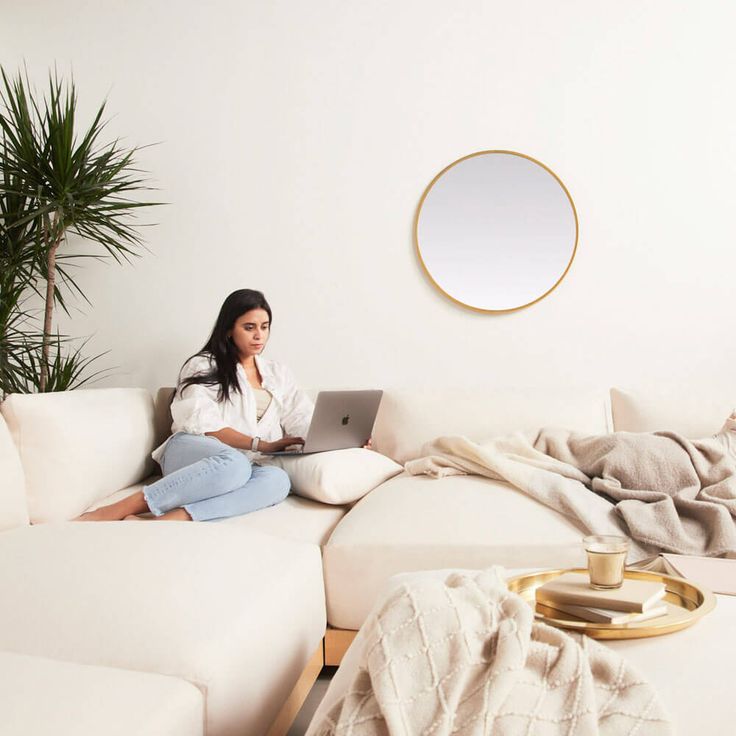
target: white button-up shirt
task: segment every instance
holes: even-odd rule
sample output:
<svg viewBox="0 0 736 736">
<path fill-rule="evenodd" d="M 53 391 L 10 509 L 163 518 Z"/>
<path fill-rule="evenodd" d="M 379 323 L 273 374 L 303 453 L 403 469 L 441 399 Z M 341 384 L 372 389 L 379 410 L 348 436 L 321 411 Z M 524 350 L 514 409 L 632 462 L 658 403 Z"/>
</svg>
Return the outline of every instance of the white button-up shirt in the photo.
<svg viewBox="0 0 736 736">
<path fill-rule="evenodd" d="M 262 378 L 262 386 L 272 395 L 272 399 L 261 419 L 257 419 L 256 397 L 241 364 L 237 364 L 237 378 L 240 392 L 231 389 L 229 399 L 223 402 L 218 399 L 219 385 L 193 384 L 176 393 L 171 405 L 172 433 L 183 432 L 201 435 L 228 427 L 251 437 L 257 436 L 266 441 L 274 441 L 286 436 L 299 436 L 305 438 L 311 421 L 314 405 L 307 395 L 299 389 L 291 371 L 284 365 L 257 355 L 255 361 Z M 204 356 L 194 356 L 184 365 L 180 373 L 177 387 L 189 376 L 209 372 L 214 366 L 214 359 Z M 152 452 L 153 459 L 160 463 L 168 440 Z M 242 450 L 253 462 L 261 454 Z"/>
</svg>

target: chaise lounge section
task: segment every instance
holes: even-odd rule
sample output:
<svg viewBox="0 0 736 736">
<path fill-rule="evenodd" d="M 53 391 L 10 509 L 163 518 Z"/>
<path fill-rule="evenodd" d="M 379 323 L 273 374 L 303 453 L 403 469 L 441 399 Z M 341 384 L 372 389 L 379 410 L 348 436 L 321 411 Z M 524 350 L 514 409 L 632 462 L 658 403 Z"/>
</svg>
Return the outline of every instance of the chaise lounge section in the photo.
<svg viewBox="0 0 736 736">
<path fill-rule="evenodd" d="M 572 521 L 505 483 L 476 476 L 456 475 L 438 479 L 404 473 L 387 481 L 360 500 L 337 526 L 323 550 L 328 622 L 335 629 L 358 630 L 378 596 L 393 574 L 452 567 L 480 569 L 496 563 L 514 567 L 555 566 L 577 566 L 583 562 L 579 543 L 582 532 Z M 402 464 L 423 455 L 423 445 L 438 436 L 457 434 L 478 441 L 520 430 L 552 425 L 574 427 L 591 434 L 610 431 L 610 415 L 605 392 L 596 389 L 550 390 L 539 389 L 517 390 L 453 391 L 451 401 L 448 392 L 408 391 L 386 392 L 373 435 L 374 448 Z"/>
</svg>

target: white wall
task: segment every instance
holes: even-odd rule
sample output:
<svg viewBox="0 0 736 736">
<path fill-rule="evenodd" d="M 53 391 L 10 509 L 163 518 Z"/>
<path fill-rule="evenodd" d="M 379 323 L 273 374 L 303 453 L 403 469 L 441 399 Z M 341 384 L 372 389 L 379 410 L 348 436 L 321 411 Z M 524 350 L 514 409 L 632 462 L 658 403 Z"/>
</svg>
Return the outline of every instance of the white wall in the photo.
<svg viewBox="0 0 736 736">
<path fill-rule="evenodd" d="M 204 343 L 222 299 L 234 288 L 261 288 L 274 308 L 274 331 L 266 355 L 288 362 L 305 385 L 500 385 L 701 383 L 731 391 L 736 352 L 730 309 L 734 301 L 734 212 L 736 153 L 733 30 L 736 14 L 731 3 L 651 0 L 641 2 L 448 0 L 219 0 L 208 2 L 40 0 L 6 6 L 0 16 L 0 62 L 14 71 L 24 58 L 34 79 L 42 82 L 48 66 L 73 69 L 86 112 L 108 94 L 112 131 L 133 144 L 163 141 L 140 156 L 170 205 L 153 213 L 159 225 L 147 232 L 151 252 L 130 266 L 88 263 L 79 277 L 95 307 L 61 326 L 79 335 L 94 333 L 93 350 L 112 349 L 106 364 L 120 366 L 106 384 L 155 387 L 173 380 L 180 363 Z M 466 153 L 493 148 L 518 150 L 545 162 L 562 178 L 574 198 L 580 221 L 580 242 L 571 272 L 550 296 L 526 310 L 497 316 L 468 312 L 440 296 L 423 274 L 412 250 L 412 218 L 424 187 L 441 168 Z"/>
</svg>

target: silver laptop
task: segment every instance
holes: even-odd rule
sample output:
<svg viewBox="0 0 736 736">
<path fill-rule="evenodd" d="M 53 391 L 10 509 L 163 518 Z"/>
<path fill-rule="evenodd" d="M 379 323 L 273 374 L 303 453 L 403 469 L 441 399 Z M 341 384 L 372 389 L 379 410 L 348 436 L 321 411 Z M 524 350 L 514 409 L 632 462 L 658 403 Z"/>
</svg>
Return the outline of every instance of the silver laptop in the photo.
<svg viewBox="0 0 736 736">
<path fill-rule="evenodd" d="M 283 455 L 306 454 L 357 447 L 362 447 L 371 434 L 383 393 L 383 390 L 353 390 L 349 391 L 324 391 L 319 393 L 315 403 L 315 407 L 304 445 L 299 449 L 262 453 L 266 455 Z"/>
</svg>

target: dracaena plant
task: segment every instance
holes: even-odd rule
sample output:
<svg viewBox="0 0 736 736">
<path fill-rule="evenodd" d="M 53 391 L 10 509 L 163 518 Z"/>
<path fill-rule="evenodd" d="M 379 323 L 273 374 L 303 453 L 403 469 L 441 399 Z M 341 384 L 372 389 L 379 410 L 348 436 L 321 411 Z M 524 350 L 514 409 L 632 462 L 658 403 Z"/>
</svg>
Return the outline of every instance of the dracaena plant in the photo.
<svg viewBox="0 0 736 736">
<path fill-rule="evenodd" d="M 55 304 L 68 312 L 65 297 L 74 292 L 89 302 L 69 269 L 79 258 L 111 256 L 118 262 L 129 260 L 144 248 L 135 211 L 158 203 L 136 199 L 148 186 L 144 173 L 137 169 L 134 158 L 140 148 L 125 148 L 118 139 L 103 143 L 105 103 L 101 104 L 88 127 L 79 130 L 77 116 L 77 92 L 73 80 L 64 81 L 55 72 L 50 75 L 45 93 L 37 95 L 26 74 L 18 73 L 13 79 L 0 67 L 0 291 L 0 379 L 2 392 L 64 390 L 84 383 L 82 372 L 93 359 L 82 357 L 81 348 L 68 349 L 67 339 L 52 329 Z M 76 235 L 95 249 L 92 253 L 63 253 L 69 234 Z M 29 294 L 42 304 L 41 309 L 27 309 Z M 41 328 L 28 329 L 35 323 Z"/>
</svg>

